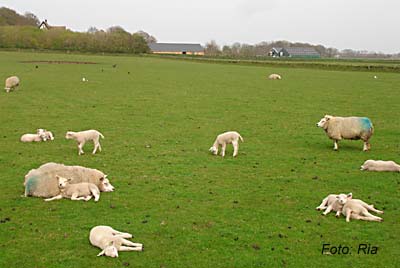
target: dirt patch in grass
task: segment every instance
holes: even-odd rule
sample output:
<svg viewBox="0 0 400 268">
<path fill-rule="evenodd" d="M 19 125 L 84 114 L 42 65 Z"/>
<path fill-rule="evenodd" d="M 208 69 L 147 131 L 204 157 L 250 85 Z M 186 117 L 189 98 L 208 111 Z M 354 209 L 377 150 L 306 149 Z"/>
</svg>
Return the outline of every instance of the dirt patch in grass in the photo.
<svg viewBox="0 0 400 268">
<path fill-rule="evenodd" d="M 44 60 L 40 60 L 38 61 L 22 61 L 19 63 L 37 63 L 54 64 L 99 64 L 95 62 L 79 61 L 52 61 Z"/>
</svg>

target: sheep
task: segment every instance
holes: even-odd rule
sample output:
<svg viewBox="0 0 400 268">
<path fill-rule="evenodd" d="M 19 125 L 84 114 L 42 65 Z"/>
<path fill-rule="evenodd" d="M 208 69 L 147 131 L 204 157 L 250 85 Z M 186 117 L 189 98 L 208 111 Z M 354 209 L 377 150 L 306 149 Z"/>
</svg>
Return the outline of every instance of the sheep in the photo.
<svg viewBox="0 0 400 268">
<path fill-rule="evenodd" d="M 339 198 L 338 196 L 338 201 L 342 206 L 343 204 L 342 213 L 345 217 L 346 215 L 346 222 L 350 222 L 350 219 L 356 219 L 368 221 L 376 221 L 380 222 L 384 220 L 383 219 L 379 217 L 375 216 L 368 212 L 369 211 L 373 211 L 380 214 L 382 214 L 385 212 L 375 209 L 373 205 L 369 205 L 361 200 L 359 199 L 352 199 L 352 196 L 340 196 Z"/>
<path fill-rule="evenodd" d="M 325 210 L 322 215 L 326 215 L 332 211 L 332 210 L 336 212 L 336 217 L 339 217 L 341 214 L 343 206 L 344 205 L 340 204 L 338 200 L 340 197 L 343 198 L 347 196 L 352 196 L 352 193 L 348 193 L 350 194 L 338 194 L 340 195 L 335 194 L 331 194 L 326 197 L 318 207 L 316 207 L 316 210 Z"/>
<path fill-rule="evenodd" d="M 78 148 L 79 150 L 78 155 L 84 154 L 83 147 L 87 140 L 88 141 L 93 140 L 94 144 L 94 149 L 92 153 L 93 154 L 95 154 L 97 150 L 101 151 L 101 146 L 99 140 L 100 137 L 104 139 L 104 137 L 99 131 L 95 130 L 87 130 L 85 131 L 76 132 L 68 131 L 66 134 L 65 138 L 68 139 L 73 139 L 77 141 L 78 143 Z"/>
<path fill-rule="evenodd" d="M 73 179 L 68 178 L 64 178 L 57 175 L 55 176 L 58 181 L 58 186 L 60 190 L 60 194 L 51 198 L 44 199 L 47 201 L 51 201 L 60 199 L 65 198 L 69 198 L 72 200 L 82 200 L 89 201 L 94 195 L 96 203 L 99 200 L 100 196 L 100 191 L 96 184 L 83 182 L 81 183 L 72 184 L 68 183 Z"/>
<path fill-rule="evenodd" d="M 393 161 L 372 160 L 371 160 L 366 160 L 362 166 L 361 164 L 360 170 L 375 171 L 385 171 L 400 172 L 400 165 L 396 163 Z"/>
<path fill-rule="evenodd" d="M 334 150 L 338 150 L 338 142 L 343 139 L 349 139 L 356 140 L 360 139 L 364 141 L 363 151 L 367 151 L 371 148 L 369 141 L 374 131 L 373 125 L 369 118 L 365 117 L 337 117 L 329 115 L 325 115 L 316 125 L 319 127 L 324 129 L 327 135 L 330 139 L 334 140 Z"/>
<path fill-rule="evenodd" d="M 5 89 L 7 93 L 8 93 L 13 90 L 17 88 L 18 87 L 20 83 L 20 79 L 16 76 L 10 76 L 12 77 L 8 77 L 5 81 Z"/>
<path fill-rule="evenodd" d="M 58 195 L 60 192 L 56 176 L 71 178 L 70 184 L 85 182 L 93 183 L 103 192 L 110 192 L 114 191 L 114 187 L 112 186 L 104 173 L 98 170 L 79 166 L 68 166 L 61 164 L 49 162 L 39 167 L 39 168 L 30 170 L 25 176 L 24 184 L 25 188 L 25 196 L 31 196 L 49 198 Z"/>
<path fill-rule="evenodd" d="M 45 136 L 47 140 L 54 140 L 54 136 L 52 132 L 50 131 L 45 130 L 44 133 Z"/>
<path fill-rule="evenodd" d="M 268 79 L 273 80 L 281 80 L 282 79 L 280 75 L 278 74 L 272 74 L 268 76 Z"/>
<path fill-rule="evenodd" d="M 241 136 L 238 132 L 234 131 L 228 131 L 217 136 L 217 137 L 212 147 L 210 147 L 209 151 L 216 155 L 218 154 L 218 149 L 220 144 L 222 146 L 221 155 L 223 158 L 225 155 L 226 144 L 232 144 L 234 148 L 233 158 L 234 157 L 236 157 L 238 153 L 239 145 L 239 139 L 243 142 L 244 142 L 243 138 Z"/>
<path fill-rule="evenodd" d="M 45 141 L 47 140 L 47 136 L 45 132 L 45 130 L 41 129 L 37 129 L 37 133 L 35 134 L 25 134 L 21 136 L 20 141 L 23 142 L 38 142 Z"/>
<path fill-rule="evenodd" d="M 118 257 L 118 251 L 143 251 L 143 244 L 138 243 L 134 243 L 126 239 L 128 238 L 132 238 L 132 234 L 126 233 L 121 232 L 116 230 L 109 226 L 96 226 L 91 229 L 89 236 L 90 243 L 94 246 L 101 248 L 103 250 L 96 256 L 101 256 L 103 255 L 111 257 Z"/>
</svg>

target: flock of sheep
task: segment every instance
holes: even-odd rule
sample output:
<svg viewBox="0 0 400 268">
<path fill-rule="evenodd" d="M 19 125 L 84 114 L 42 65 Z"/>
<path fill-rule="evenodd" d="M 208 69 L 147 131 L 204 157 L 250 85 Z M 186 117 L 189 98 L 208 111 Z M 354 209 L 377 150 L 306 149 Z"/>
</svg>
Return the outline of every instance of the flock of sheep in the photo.
<svg viewBox="0 0 400 268">
<path fill-rule="evenodd" d="M 33 196 L 45 198 L 45 202 L 65 198 L 89 201 L 93 196 L 96 203 L 100 197 L 100 192 L 113 192 L 114 188 L 104 173 L 98 170 L 79 166 L 71 166 L 55 163 L 46 163 L 35 169 L 30 170 L 25 176 L 24 184 L 25 188 L 25 196 Z M 338 117 L 326 115 L 317 123 L 317 127 L 323 128 L 329 138 L 334 141 L 334 150 L 338 150 L 338 142 L 343 139 L 364 140 L 363 150 L 367 152 L 370 148 L 369 140 L 373 134 L 374 129 L 371 121 L 365 117 Z M 327 215 L 331 210 L 335 211 L 338 218 L 342 213 L 346 218 L 346 222 L 354 219 L 373 221 L 382 221 L 382 218 L 372 215 L 369 210 L 382 215 L 384 213 L 359 199 L 353 199 L 351 193 L 347 194 L 329 194 L 316 209 L 325 210 L 322 215 Z M 127 240 L 133 236 L 128 233 L 119 232 L 108 226 L 95 226 L 90 232 L 89 239 L 91 244 L 102 249 L 98 256 L 104 255 L 112 257 L 118 257 L 118 251 L 142 251 L 144 245 Z M 237 131 L 228 131 L 217 136 L 212 146 L 209 150 L 213 155 L 218 155 L 219 147 L 221 147 L 221 157 L 225 156 L 226 146 L 231 143 L 234 149 L 233 157 L 238 156 L 239 141 L 244 142 L 242 137 Z M 66 139 L 74 139 L 78 142 L 79 155 L 84 154 L 83 147 L 87 141 L 94 141 L 93 154 L 101 150 L 100 137 L 105 138 L 98 130 L 87 130 L 79 132 L 68 131 L 65 136 Z M 380 171 L 395 171 L 400 172 L 400 166 L 392 161 L 382 161 L 368 160 L 361 166 L 361 170 Z M 23 142 L 36 142 L 54 140 L 53 132 L 43 129 L 38 129 L 36 134 L 25 134 L 19 139 Z M 17 88 L 20 82 L 19 77 L 13 76 L 6 79 L 5 84 L 5 89 L 7 93 Z M 267 77 L 272 80 L 279 80 L 283 78 L 278 74 L 272 74 Z"/>
</svg>

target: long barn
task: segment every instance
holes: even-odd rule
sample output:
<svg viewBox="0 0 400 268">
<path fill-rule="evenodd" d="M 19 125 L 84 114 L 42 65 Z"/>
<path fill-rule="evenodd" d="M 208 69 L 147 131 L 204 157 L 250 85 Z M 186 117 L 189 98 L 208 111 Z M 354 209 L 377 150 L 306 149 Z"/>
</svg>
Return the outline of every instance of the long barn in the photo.
<svg viewBox="0 0 400 268">
<path fill-rule="evenodd" d="M 197 55 L 204 55 L 204 48 L 199 44 L 177 43 L 150 43 L 149 46 L 152 53 L 159 54 L 178 54 Z"/>
</svg>

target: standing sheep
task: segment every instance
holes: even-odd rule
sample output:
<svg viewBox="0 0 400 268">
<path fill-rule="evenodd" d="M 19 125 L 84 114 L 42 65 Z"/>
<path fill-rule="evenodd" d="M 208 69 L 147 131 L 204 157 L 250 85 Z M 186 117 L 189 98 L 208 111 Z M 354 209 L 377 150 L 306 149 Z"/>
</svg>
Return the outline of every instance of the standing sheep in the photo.
<svg viewBox="0 0 400 268">
<path fill-rule="evenodd" d="M 400 165 L 396 163 L 393 161 L 372 160 L 371 160 L 366 160 L 362 166 L 361 166 L 360 170 L 373 171 L 383 171 L 400 172 Z"/>
<path fill-rule="evenodd" d="M 118 251 L 143 251 L 143 244 L 139 243 L 135 243 L 126 239 L 132 238 L 132 234 L 128 233 L 124 233 L 116 230 L 109 226 L 96 226 L 91 229 L 89 237 L 90 243 L 94 246 L 101 248 L 103 250 L 96 256 L 101 256 L 103 255 L 111 257 L 118 257 Z"/>
<path fill-rule="evenodd" d="M 370 148 L 369 140 L 373 134 L 374 130 L 372 123 L 369 118 L 365 117 L 337 117 L 329 115 L 325 115 L 316 125 L 324 129 L 327 135 L 330 139 L 334 140 L 334 150 L 338 150 L 338 142 L 343 139 L 359 140 L 360 139 L 364 141 L 364 145 L 363 150 L 367 152 Z"/>
<path fill-rule="evenodd" d="M 243 142 L 244 142 L 243 138 L 241 136 L 238 132 L 234 131 L 228 131 L 217 136 L 217 137 L 213 145 L 209 150 L 211 152 L 215 155 L 217 155 L 220 144 L 222 148 L 221 152 L 221 156 L 224 157 L 225 155 L 226 145 L 228 144 L 232 144 L 234 148 L 234 150 L 233 157 L 237 156 L 239 147 L 239 139 Z"/>
<path fill-rule="evenodd" d="M 8 94 L 11 90 L 12 90 L 16 89 L 19 85 L 20 83 L 20 79 L 16 76 L 11 76 L 5 80 L 5 89 Z"/>
<path fill-rule="evenodd" d="M 76 132 L 68 131 L 66 134 L 65 138 L 68 139 L 73 139 L 77 141 L 78 143 L 78 148 L 79 150 L 78 155 L 84 154 L 84 153 L 83 149 L 82 149 L 86 142 L 92 140 L 94 143 L 94 149 L 92 153 L 93 154 L 95 154 L 97 150 L 101 151 L 101 146 L 99 141 L 100 137 L 104 139 L 104 137 L 99 131 L 95 130 L 88 130 L 84 131 Z"/>
<path fill-rule="evenodd" d="M 87 168 L 80 166 L 68 166 L 61 164 L 49 162 L 36 169 L 30 170 L 25 176 L 24 187 L 25 185 L 25 196 L 47 197 L 52 197 L 57 195 L 61 192 L 58 186 L 58 181 L 56 176 L 71 178 L 71 184 L 86 182 L 95 184 L 102 192 L 112 192 L 114 188 L 106 177 L 108 176 L 96 169 Z"/>
</svg>

